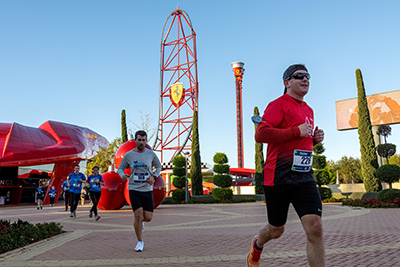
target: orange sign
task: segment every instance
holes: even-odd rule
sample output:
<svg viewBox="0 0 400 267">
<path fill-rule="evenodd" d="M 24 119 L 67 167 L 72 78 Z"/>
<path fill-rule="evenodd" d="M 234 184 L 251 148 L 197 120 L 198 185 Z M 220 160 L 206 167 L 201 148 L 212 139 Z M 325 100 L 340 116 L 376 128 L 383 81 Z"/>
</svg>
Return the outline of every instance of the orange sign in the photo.
<svg viewBox="0 0 400 267">
<path fill-rule="evenodd" d="M 378 94 L 367 96 L 367 101 L 371 119 L 371 124 L 374 125 L 391 124 L 400 123 L 400 90 L 395 91 Z M 345 130 L 354 129 L 358 128 L 358 102 L 356 97 L 352 99 L 343 100 L 335 102 L 336 108 L 337 130 Z"/>
</svg>

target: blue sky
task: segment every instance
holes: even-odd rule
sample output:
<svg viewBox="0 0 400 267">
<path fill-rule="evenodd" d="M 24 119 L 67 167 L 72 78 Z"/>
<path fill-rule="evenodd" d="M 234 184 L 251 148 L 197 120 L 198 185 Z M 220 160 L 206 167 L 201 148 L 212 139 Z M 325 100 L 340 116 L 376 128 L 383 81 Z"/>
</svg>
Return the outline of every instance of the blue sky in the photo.
<svg viewBox="0 0 400 267">
<path fill-rule="evenodd" d="M 15 122 L 36 128 L 47 120 L 55 120 L 87 127 L 106 137 L 110 141 L 119 136 L 121 110 L 126 109 L 129 129 L 136 129 L 130 121 L 140 124 L 140 109 L 158 119 L 159 85 L 159 54 L 162 27 L 169 14 L 179 6 L 188 13 L 197 34 L 200 142 L 202 162 L 211 163 L 215 152 L 227 153 L 232 167 L 237 167 L 235 86 L 231 63 L 238 60 L 246 63 L 243 84 L 244 154 L 245 167 L 254 168 L 254 129 L 250 119 L 255 105 L 263 112 L 267 104 L 283 93 L 282 74 L 288 65 L 295 63 L 305 63 L 312 76 L 310 90 L 305 100 L 314 110 L 315 124 L 325 131 L 325 154 L 328 159 L 339 160 L 343 155 L 360 157 L 358 135 L 356 130 L 340 132 L 336 130 L 335 101 L 357 97 L 355 73 L 356 68 L 361 68 L 367 95 L 400 89 L 397 81 L 400 58 L 400 41 L 398 13 L 400 1 L 273 1 L 93 1 L 42 1 L 2 0 L 0 4 L 0 122 L 10 123 Z M 399 125 L 393 125 L 389 142 L 400 144 Z"/>
</svg>

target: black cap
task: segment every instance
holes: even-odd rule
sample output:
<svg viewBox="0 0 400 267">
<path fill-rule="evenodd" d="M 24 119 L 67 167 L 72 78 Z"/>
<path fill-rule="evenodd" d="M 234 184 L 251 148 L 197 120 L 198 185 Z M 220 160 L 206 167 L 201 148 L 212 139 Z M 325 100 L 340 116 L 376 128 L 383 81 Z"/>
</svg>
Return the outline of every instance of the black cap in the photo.
<svg viewBox="0 0 400 267">
<path fill-rule="evenodd" d="M 285 70 L 285 71 L 283 75 L 283 80 L 286 80 L 290 78 L 294 72 L 295 72 L 299 70 L 304 70 L 308 72 L 307 68 L 302 64 L 294 64 L 290 66 Z M 286 94 L 287 90 L 285 86 L 284 94 Z"/>
</svg>

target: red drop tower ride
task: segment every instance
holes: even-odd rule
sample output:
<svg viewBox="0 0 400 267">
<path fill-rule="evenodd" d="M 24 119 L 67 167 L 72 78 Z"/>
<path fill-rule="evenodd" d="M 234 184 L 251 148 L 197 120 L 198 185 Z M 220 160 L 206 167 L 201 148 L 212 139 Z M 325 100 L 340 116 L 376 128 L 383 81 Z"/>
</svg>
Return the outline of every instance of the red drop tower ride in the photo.
<svg viewBox="0 0 400 267">
<path fill-rule="evenodd" d="M 230 64 L 232 65 L 235 78 L 236 90 L 236 100 L 237 122 L 237 138 L 238 160 L 238 168 L 243 168 L 243 128 L 242 105 L 242 82 L 244 71 L 244 67 L 243 69 L 244 63 L 242 62 L 234 62 Z"/>
</svg>

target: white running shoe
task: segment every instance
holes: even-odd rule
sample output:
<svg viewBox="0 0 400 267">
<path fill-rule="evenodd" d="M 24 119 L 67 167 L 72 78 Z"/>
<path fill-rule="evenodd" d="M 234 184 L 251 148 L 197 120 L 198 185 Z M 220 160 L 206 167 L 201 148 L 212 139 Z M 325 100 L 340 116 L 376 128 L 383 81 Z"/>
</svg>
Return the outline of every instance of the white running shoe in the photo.
<svg viewBox="0 0 400 267">
<path fill-rule="evenodd" d="M 142 241 L 138 241 L 136 248 L 135 246 L 135 251 L 138 252 L 142 252 L 144 247 L 144 242 Z"/>
<path fill-rule="evenodd" d="M 142 232 L 144 232 L 145 225 L 143 220 L 142 225 Z"/>
</svg>

